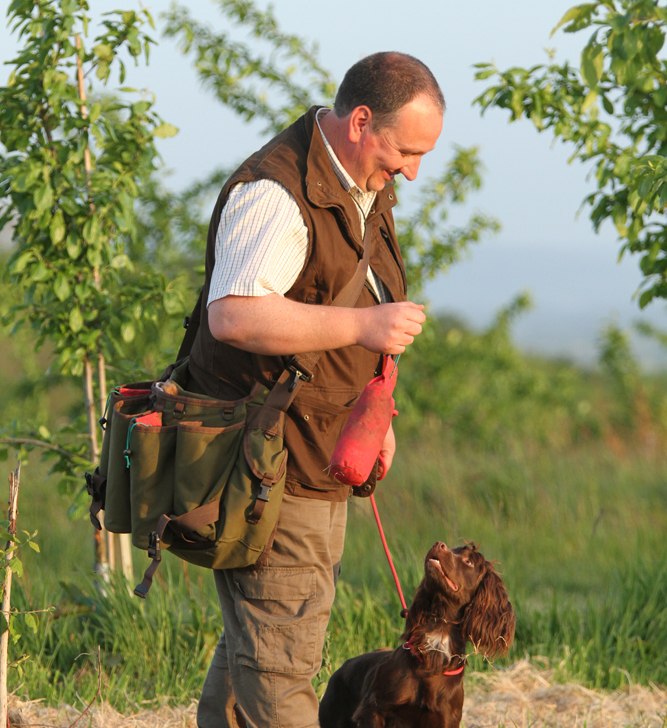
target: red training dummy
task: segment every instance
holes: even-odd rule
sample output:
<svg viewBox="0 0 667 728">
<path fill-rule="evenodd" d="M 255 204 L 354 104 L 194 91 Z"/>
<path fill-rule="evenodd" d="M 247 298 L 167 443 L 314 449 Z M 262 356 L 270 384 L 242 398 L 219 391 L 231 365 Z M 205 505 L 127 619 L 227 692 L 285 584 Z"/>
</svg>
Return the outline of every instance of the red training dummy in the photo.
<svg viewBox="0 0 667 728">
<path fill-rule="evenodd" d="M 370 381 L 363 391 L 350 416 L 339 438 L 330 462 L 330 472 L 337 481 L 351 486 L 360 486 L 367 480 L 378 458 L 381 448 L 395 412 L 393 394 L 397 377 L 397 365 L 391 357 L 385 357 L 383 361 L 382 373 Z M 387 472 L 385 467 L 382 476 Z"/>
</svg>

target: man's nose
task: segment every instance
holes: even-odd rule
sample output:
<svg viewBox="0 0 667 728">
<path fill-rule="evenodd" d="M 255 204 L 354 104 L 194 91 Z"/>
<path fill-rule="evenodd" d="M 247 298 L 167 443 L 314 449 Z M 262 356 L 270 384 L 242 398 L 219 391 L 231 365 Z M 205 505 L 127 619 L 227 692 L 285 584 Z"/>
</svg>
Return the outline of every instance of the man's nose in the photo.
<svg viewBox="0 0 667 728">
<path fill-rule="evenodd" d="M 407 180 L 412 181 L 416 179 L 418 172 L 421 160 L 421 158 L 417 158 L 402 166 L 400 171 Z"/>
</svg>

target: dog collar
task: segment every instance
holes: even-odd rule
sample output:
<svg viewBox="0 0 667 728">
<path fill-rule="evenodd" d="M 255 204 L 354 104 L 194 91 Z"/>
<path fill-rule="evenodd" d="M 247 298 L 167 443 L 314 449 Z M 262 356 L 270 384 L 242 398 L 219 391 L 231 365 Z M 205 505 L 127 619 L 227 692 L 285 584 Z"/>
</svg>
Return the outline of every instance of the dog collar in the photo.
<svg viewBox="0 0 667 728">
<path fill-rule="evenodd" d="M 416 657 L 421 662 L 423 662 L 423 658 L 415 649 L 411 639 L 403 644 L 403 649 L 410 651 L 412 655 Z M 458 669 L 454 670 L 449 670 L 443 671 L 442 675 L 448 676 L 452 676 L 462 674 L 465 668 L 465 664 L 462 664 Z"/>
</svg>

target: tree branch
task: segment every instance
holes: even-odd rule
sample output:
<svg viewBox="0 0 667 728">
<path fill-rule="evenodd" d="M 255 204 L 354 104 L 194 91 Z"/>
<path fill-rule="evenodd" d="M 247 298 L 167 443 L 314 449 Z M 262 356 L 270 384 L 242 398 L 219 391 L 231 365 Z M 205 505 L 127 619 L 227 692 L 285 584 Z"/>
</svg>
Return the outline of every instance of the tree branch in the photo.
<svg viewBox="0 0 667 728">
<path fill-rule="evenodd" d="M 50 443 L 34 439 L 26 438 L 0 438 L 0 445 L 6 444 L 11 445 L 19 444 L 32 445 L 36 447 L 40 447 L 58 452 L 60 454 L 72 459 L 78 457 L 82 457 L 78 454 L 72 453 Z"/>
</svg>

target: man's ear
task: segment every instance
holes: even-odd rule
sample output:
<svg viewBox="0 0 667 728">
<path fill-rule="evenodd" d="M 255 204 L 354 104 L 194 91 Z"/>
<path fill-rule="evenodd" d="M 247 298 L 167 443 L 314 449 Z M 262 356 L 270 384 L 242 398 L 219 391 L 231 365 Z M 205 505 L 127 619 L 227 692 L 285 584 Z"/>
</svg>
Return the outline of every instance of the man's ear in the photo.
<svg viewBox="0 0 667 728">
<path fill-rule="evenodd" d="M 370 130 L 372 122 L 372 112 L 368 106 L 362 105 L 353 109 L 349 116 L 348 125 L 348 140 L 355 144 L 359 142 L 365 130 Z"/>
</svg>

